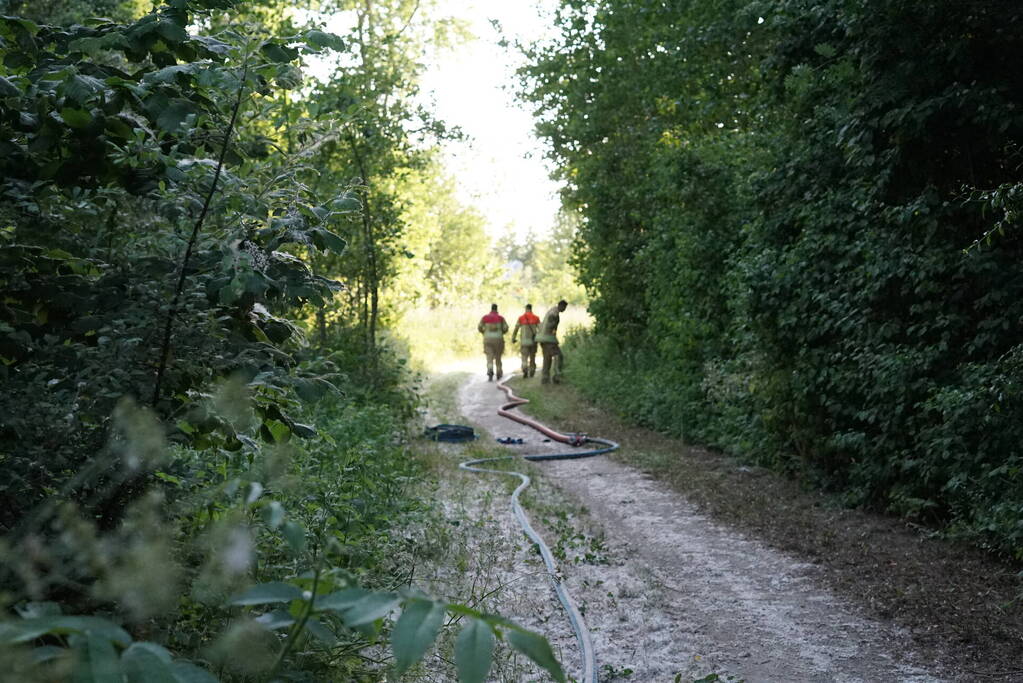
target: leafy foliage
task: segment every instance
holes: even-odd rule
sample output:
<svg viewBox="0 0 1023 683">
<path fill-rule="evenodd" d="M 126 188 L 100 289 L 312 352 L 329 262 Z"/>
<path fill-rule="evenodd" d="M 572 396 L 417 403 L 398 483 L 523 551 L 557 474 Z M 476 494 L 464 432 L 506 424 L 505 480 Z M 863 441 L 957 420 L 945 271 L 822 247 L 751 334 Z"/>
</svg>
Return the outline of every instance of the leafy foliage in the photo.
<svg viewBox="0 0 1023 683">
<path fill-rule="evenodd" d="M 285 370 L 292 364 L 280 350 L 296 329 L 270 312 L 274 307 L 321 301 L 339 287 L 282 250 L 291 243 L 340 250 L 345 244 L 330 229 L 339 214 L 329 208 L 307 206 L 301 185 L 273 180 L 276 186 L 246 187 L 240 177 L 261 181 L 260 159 L 248 158 L 229 136 L 239 104 L 259 96 L 266 83 L 292 67 L 260 58 L 270 40 L 245 41 L 231 31 L 218 38 L 188 36 L 186 12 L 171 6 L 131 24 L 57 29 L 13 18 L 4 19 L 4 57 L 13 89 L 2 103 L 4 160 L 2 281 L 5 298 L 0 317 L 5 386 L 2 435 L 11 473 L 4 508 L 12 515 L 58 491 L 83 495 L 113 521 L 135 485 L 109 472 L 99 479 L 102 490 L 82 491 L 96 483 L 70 480 L 84 459 L 104 449 L 109 414 L 123 395 L 145 400 L 157 377 L 152 403 L 163 418 L 189 411 L 188 391 L 216 377 L 241 372 L 250 378 Z M 217 224 L 199 232 L 220 179 L 224 192 L 216 195 Z M 292 380 L 263 381 L 278 393 L 286 392 Z M 267 417 L 287 426 L 290 421 L 265 404 Z M 235 174 L 223 168 L 227 151 L 237 158 Z M 190 360 L 164 366 L 167 353 Z M 30 397 L 37 397 L 35 412 L 24 412 Z"/>
<path fill-rule="evenodd" d="M 889 3 L 882 8 L 844 1 L 664 3 L 564 0 L 555 17 L 561 34 L 550 43 L 531 46 L 523 81 L 567 186 L 566 201 L 581 216 L 575 263 L 592 298 L 598 338 L 580 340 L 594 367 L 612 367 L 598 378 L 614 384 L 627 411 L 646 423 L 792 471 L 843 493 L 851 504 L 867 504 L 940 525 L 993 549 L 1020 557 L 1021 473 L 1012 441 L 1018 441 L 1017 346 L 1020 246 L 1016 223 L 1019 142 L 1023 133 L 1020 74 L 1007 61 L 1023 40 L 1020 10 L 1001 3 Z M 998 422 L 1006 431 L 996 435 L 986 426 Z M 571 364 L 568 372 L 599 377 Z"/>
<path fill-rule="evenodd" d="M 392 96 L 408 74 L 399 68 L 384 81 L 351 70 L 352 90 L 339 80 L 307 100 L 287 93 L 302 86 L 301 63 L 310 56 L 349 50 L 349 41 L 314 27 L 293 25 L 277 1 L 239 8 L 233 0 L 173 0 L 138 19 L 130 7 L 110 2 L 116 19 L 86 20 L 81 3 L 67 7 L 71 27 L 44 25 L 12 15 L 0 19 L 0 294 L 0 461 L 7 476 L 0 485 L 0 597 L 19 616 L 0 622 L 0 667 L 27 680 L 146 680 L 177 681 L 332 678 L 354 680 L 390 666 L 362 656 L 390 633 L 399 672 L 419 662 L 437 635 L 438 615 L 455 612 L 510 642 L 552 672 L 559 671 L 542 638 L 497 618 L 405 589 L 404 537 L 390 534 L 394 526 L 431 512 L 408 488 L 420 473 L 401 443 L 418 400 L 403 362 L 375 344 L 376 302 L 360 322 L 366 345 L 321 335 L 320 349 L 309 348 L 305 319 L 330 308 L 348 276 L 362 292 L 379 287 L 390 267 L 385 259 L 349 271 L 340 259 L 353 240 L 364 255 L 395 249 L 402 229 L 395 207 L 380 203 L 388 175 L 352 172 L 330 147 L 354 138 L 350 151 L 399 166 L 406 145 L 407 110 L 383 107 L 376 122 L 394 138 L 372 151 L 366 122 L 355 115 L 369 102 Z M 360 51 L 386 53 L 394 36 L 366 32 Z M 333 96 L 366 97 L 339 114 Z"/>
</svg>

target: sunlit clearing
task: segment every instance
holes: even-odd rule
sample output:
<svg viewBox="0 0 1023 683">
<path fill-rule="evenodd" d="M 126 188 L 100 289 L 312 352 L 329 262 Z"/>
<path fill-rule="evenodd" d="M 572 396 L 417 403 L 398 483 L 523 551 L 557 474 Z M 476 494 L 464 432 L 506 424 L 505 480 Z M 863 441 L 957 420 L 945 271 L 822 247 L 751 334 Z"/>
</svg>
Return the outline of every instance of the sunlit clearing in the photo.
<svg viewBox="0 0 1023 683">
<path fill-rule="evenodd" d="M 410 354 L 416 366 L 431 373 L 485 370 L 482 336 L 477 330 L 479 319 L 490 311 L 490 303 L 497 303 L 510 328 L 505 338 L 504 362 L 507 374 L 519 370 L 519 344 L 511 344 L 511 333 L 517 319 L 524 311 L 524 303 L 498 301 L 462 304 L 442 309 L 417 308 L 408 312 L 397 329 L 398 335 L 408 343 Z M 558 336 L 562 342 L 573 330 L 590 328 L 591 318 L 584 305 L 571 305 L 562 313 Z M 541 318 L 558 299 L 554 296 L 550 303 L 533 301 L 533 312 Z"/>
</svg>

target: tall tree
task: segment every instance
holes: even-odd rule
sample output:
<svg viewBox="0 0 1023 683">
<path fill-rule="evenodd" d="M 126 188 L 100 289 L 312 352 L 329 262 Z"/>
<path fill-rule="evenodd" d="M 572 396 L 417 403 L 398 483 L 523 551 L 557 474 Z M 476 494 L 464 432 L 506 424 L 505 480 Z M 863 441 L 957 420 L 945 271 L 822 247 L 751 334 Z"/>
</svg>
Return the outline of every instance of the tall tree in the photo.
<svg viewBox="0 0 1023 683">
<path fill-rule="evenodd" d="M 317 103 L 309 112 L 320 120 L 343 119 L 345 123 L 336 136 L 318 150 L 318 169 L 344 174 L 347 181 L 358 186 L 362 205 L 354 231 L 349 233 L 350 254 L 336 274 L 348 283 L 340 302 L 345 309 L 357 315 L 365 349 L 373 354 L 381 321 L 381 290 L 393 280 L 399 260 L 406 257 L 406 228 L 400 191 L 407 176 L 424 168 L 429 160 L 428 148 L 445 135 L 445 127 L 416 103 L 421 55 L 435 21 L 421 16 L 421 2 L 408 0 L 338 2 L 335 8 L 354 18 L 350 29 L 344 36 L 348 49 L 347 58 L 333 63 L 330 77 L 313 92 Z"/>
</svg>

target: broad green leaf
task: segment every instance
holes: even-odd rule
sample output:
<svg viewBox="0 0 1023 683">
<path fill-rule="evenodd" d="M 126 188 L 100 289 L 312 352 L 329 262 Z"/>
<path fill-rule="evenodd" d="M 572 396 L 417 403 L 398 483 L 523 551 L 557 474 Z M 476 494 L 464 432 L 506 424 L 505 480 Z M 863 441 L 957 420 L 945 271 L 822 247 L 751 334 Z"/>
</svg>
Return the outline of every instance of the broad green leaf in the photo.
<svg viewBox="0 0 1023 683">
<path fill-rule="evenodd" d="M 283 610 L 274 610 L 255 618 L 255 621 L 268 629 L 273 630 L 289 627 L 296 622 L 295 618 L 290 612 Z"/>
<path fill-rule="evenodd" d="M 292 337 L 295 333 L 294 328 L 289 324 L 278 319 L 266 320 L 262 325 L 262 329 L 266 336 L 275 344 L 280 344 Z"/>
<path fill-rule="evenodd" d="M 460 683 L 481 683 L 485 681 L 491 666 L 495 642 L 495 638 L 492 628 L 485 622 L 478 619 L 470 619 L 460 632 L 455 644 L 455 660 Z"/>
<path fill-rule="evenodd" d="M 298 523 L 293 521 L 287 521 L 281 527 L 281 532 L 286 541 L 293 551 L 297 553 L 305 550 L 307 543 L 304 527 Z"/>
<path fill-rule="evenodd" d="M 32 625 L 28 623 L 29 619 L 24 621 L 17 621 L 0 623 L 0 644 L 7 645 L 28 642 L 48 632 L 49 628 L 38 623 L 36 619 Z"/>
<path fill-rule="evenodd" d="M 150 91 L 146 86 L 142 85 L 135 81 L 113 76 L 104 80 L 105 84 L 117 90 L 125 91 L 142 98 L 146 96 Z"/>
<path fill-rule="evenodd" d="M 324 624 L 320 620 L 313 618 L 306 622 L 305 627 L 314 637 L 328 647 L 333 647 L 339 643 L 337 636 Z"/>
<path fill-rule="evenodd" d="M 261 46 L 260 50 L 267 59 L 273 62 L 282 63 L 288 63 L 298 58 L 299 55 L 298 50 L 268 41 Z"/>
<path fill-rule="evenodd" d="M 290 439 L 292 432 L 290 427 L 286 424 L 277 420 L 268 420 L 264 422 L 264 424 L 270 433 L 273 443 L 284 443 Z"/>
<path fill-rule="evenodd" d="M 221 55 L 227 54 L 230 50 L 230 46 L 229 44 L 208 36 L 194 36 L 193 41 L 197 42 L 207 51 L 212 54 Z"/>
<path fill-rule="evenodd" d="M 301 70 L 290 64 L 279 64 L 276 68 L 276 72 L 273 77 L 275 84 L 285 89 L 296 89 L 302 85 L 303 79 Z"/>
<path fill-rule="evenodd" d="M 373 592 L 346 610 L 341 614 L 345 624 L 352 627 L 370 623 L 385 616 L 393 610 L 400 602 L 399 597 L 394 593 L 377 593 Z"/>
<path fill-rule="evenodd" d="M 362 588 L 350 588 L 344 590 L 317 597 L 314 604 L 316 609 L 322 611 L 333 611 L 340 612 L 356 604 L 371 592 Z"/>
<path fill-rule="evenodd" d="M 21 93 L 20 89 L 9 80 L 1 75 L 0 78 L 0 97 L 19 97 Z"/>
<path fill-rule="evenodd" d="M 358 211 L 363 207 L 358 197 L 351 194 L 345 194 L 335 199 L 331 204 L 333 210 L 340 213 L 346 213 Z"/>
<path fill-rule="evenodd" d="M 184 27 L 173 21 L 169 20 L 161 20 L 157 24 L 154 30 L 167 41 L 173 43 L 181 42 L 188 39 L 188 35 Z"/>
<path fill-rule="evenodd" d="M 133 643 L 121 656 L 121 661 L 128 683 L 176 683 L 177 680 L 170 667 L 171 655 L 163 648 L 155 643 Z"/>
<path fill-rule="evenodd" d="M 194 664 L 188 662 L 176 661 L 171 664 L 170 668 L 174 675 L 177 683 L 218 683 L 218 679 L 208 672 Z"/>
<path fill-rule="evenodd" d="M 245 284 L 243 279 L 239 277 L 235 277 L 224 287 L 219 290 L 219 299 L 222 304 L 229 305 L 239 300 L 245 291 Z"/>
<path fill-rule="evenodd" d="M 91 616 L 48 616 L 0 623 L 0 644 L 10 644 L 26 642 L 45 634 L 61 635 L 90 632 L 100 637 L 125 647 L 131 643 L 131 637 L 119 626 L 103 618 Z"/>
<path fill-rule="evenodd" d="M 340 615 L 346 626 L 355 627 L 370 623 L 385 616 L 399 604 L 400 600 L 397 594 L 389 592 L 382 593 L 374 592 L 359 588 L 353 588 L 328 595 L 316 602 L 317 609 L 323 611 L 333 611 Z"/>
<path fill-rule="evenodd" d="M 257 272 L 249 272 L 245 278 L 245 291 L 248 293 L 261 296 L 268 290 L 272 283 L 261 273 Z"/>
<path fill-rule="evenodd" d="M 436 639 L 446 613 L 446 609 L 443 603 L 426 600 L 412 600 L 407 603 L 392 632 L 392 646 L 396 662 L 394 667 L 399 675 L 421 659 Z"/>
<path fill-rule="evenodd" d="M 198 114 L 198 109 L 194 103 L 188 100 L 180 98 L 175 98 L 170 100 L 156 112 L 156 121 L 160 128 L 167 132 L 178 132 L 189 116 L 193 114 Z"/>
<path fill-rule="evenodd" d="M 562 682 L 566 680 L 564 673 L 547 640 L 540 635 L 524 630 L 515 628 L 507 630 L 506 639 L 512 647 L 525 655 L 538 665 L 547 670 L 556 681 Z"/>
<path fill-rule="evenodd" d="M 87 631 L 84 636 L 75 639 L 73 647 L 74 661 L 72 677 L 73 683 L 124 683 L 123 675 L 113 643 L 101 634 Z"/>
<path fill-rule="evenodd" d="M 103 52 L 109 50 L 122 48 L 128 45 L 123 34 L 117 31 L 112 32 L 99 36 L 91 36 L 77 39 L 70 42 L 69 47 L 70 52 L 80 51 L 85 53 L 94 58 Z"/>
<path fill-rule="evenodd" d="M 43 74 L 38 78 L 44 81 L 67 81 L 75 72 L 72 67 L 65 66 L 64 68 L 54 71 L 50 71 Z"/>
<path fill-rule="evenodd" d="M 17 27 L 22 31 L 31 35 L 37 34 L 39 30 L 39 26 L 30 20 L 15 16 L 4 16 L 0 18 L 5 23 L 12 27 Z"/>
<path fill-rule="evenodd" d="M 133 643 L 121 654 L 122 658 L 143 655 L 151 656 L 156 658 L 165 663 L 170 663 L 172 659 L 171 653 L 162 646 L 151 642 L 142 641 Z"/>
<path fill-rule="evenodd" d="M 106 131 L 113 136 L 125 139 L 132 138 L 134 129 L 123 120 L 116 117 L 108 117 L 105 121 Z"/>
<path fill-rule="evenodd" d="M 301 438 L 315 438 L 318 434 L 316 430 L 309 425 L 298 423 L 293 423 L 292 428 L 293 433 Z"/>
<path fill-rule="evenodd" d="M 305 40 L 308 46 L 318 51 L 324 48 L 327 48 L 340 51 L 344 49 L 344 45 L 343 41 L 339 36 L 316 29 L 312 29 L 305 33 Z"/>
<path fill-rule="evenodd" d="M 316 247 L 322 251 L 332 251 L 338 254 L 342 254 L 347 246 L 347 242 L 342 238 L 329 230 L 319 227 L 315 227 L 309 231 L 310 234 Z"/>
<path fill-rule="evenodd" d="M 254 586 L 231 600 L 228 604 L 235 605 L 254 605 L 281 602 L 289 602 L 296 599 L 301 599 L 303 594 L 302 590 L 291 584 L 280 582 L 269 582 Z"/>
<path fill-rule="evenodd" d="M 60 647 L 53 645 L 46 645 L 32 649 L 32 661 L 38 664 L 48 662 L 67 656 L 69 652 L 67 648 Z"/>
<path fill-rule="evenodd" d="M 80 104 L 84 104 L 93 95 L 106 89 L 104 82 L 92 77 L 79 74 L 73 74 L 64 81 L 61 89 L 66 97 Z"/>
<path fill-rule="evenodd" d="M 303 401 L 314 402 L 319 400 L 328 393 L 332 392 L 334 388 L 330 383 L 318 378 L 296 378 L 293 384 L 295 391 Z"/>
<path fill-rule="evenodd" d="M 313 206 L 307 208 L 318 220 L 322 221 L 326 220 L 330 213 L 330 211 L 324 207 L 320 206 Z"/>
<path fill-rule="evenodd" d="M 190 76 L 198 70 L 199 65 L 195 64 L 183 64 L 169 66 L 147 74 L 143 77 L 143 81 L 150 83 L 167 83 L 175 81 L 179 75 Z"/>
<path fill-rule="evenodd" d="M 92 121 L 92 116 L 88 110 L 65 107 L 60 111 L 61 117 L 70 128 L 79 129 L 86 128 Z"/>
</svg>

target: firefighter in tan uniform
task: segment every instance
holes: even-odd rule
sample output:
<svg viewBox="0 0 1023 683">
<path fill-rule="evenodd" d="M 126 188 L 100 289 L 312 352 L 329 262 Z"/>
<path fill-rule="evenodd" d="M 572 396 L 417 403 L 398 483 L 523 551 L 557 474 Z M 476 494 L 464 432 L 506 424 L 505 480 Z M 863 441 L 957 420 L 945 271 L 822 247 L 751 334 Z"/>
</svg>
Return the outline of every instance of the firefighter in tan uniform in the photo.
<svg viewBox="0 0 1023 683">
<path fill-rule="evenodd" d="M 542 383 L 546 384 L 551 382 L 560 383 L 561 379 L 562 359 L 559 345 L 556 334 L 560 320 L 560 313 L 567 308 L 566 300 L 561 300 L 545 314 L 536 338 L 541 347 L 543 356 L 542 373 Z"/>
<path fill-rule="evenodd" d="M 521 330 L 521 342 L 520 346 L 521 360 L 521 371 L 524 379 L 535 375 L 537 343 L 535 338 L 541 321 L 532 311 L 532 304 L 526 304 L 525 311 L 517 320 L 511 339 L 513 345 Z"/>
<path fill-rule="evenodd" d="M 504 349 L 504 334 L 508 332 L 509 326 L 503 317 L 497 313 L 498 308 L 497 304 L 492 304 L 490 313 L 482 317 L 478 325 L 478 331 L 483 335 L 484 351 L 486 358 L 488 382 L 493 379 L 495 368 L 497 380 L 501 379 L 503 374 L 502 365 L 502 357 Z"/>
</svg>

